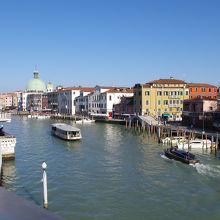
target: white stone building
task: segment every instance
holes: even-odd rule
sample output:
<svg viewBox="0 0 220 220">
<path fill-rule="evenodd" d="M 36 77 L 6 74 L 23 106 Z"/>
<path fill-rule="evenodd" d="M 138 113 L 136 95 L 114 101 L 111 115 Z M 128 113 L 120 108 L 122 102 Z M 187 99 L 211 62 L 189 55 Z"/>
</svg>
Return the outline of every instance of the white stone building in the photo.
<svg viewBox="0 0 220 220">
<path fill-rule="evenodd" d="M 88 97 L 88 111 L 90 115 L 95 116 L 103 116 L 112 117 L 113 107 L 114 104 L 116 104 L 120 103 L 121 99 L 121 97 L 126 96 L 124 97 L 129 97 L 133 96 L 133 89 L 125 87 L 108 87 L 96 86 L 94 89 L 94 93 L 89 94 Z"/>
<path fill-rule="evenodd" d="M 94 88 L 84 88 L 84 90 L 80 90 L 80 96 L 76 97 L 75 101 L 76 107 L 76 114 L 85 115 L 89 114 L 88 113 L 88 95 L 93 92 L 94 92 Z"/>
<path fill-rule="evenodd" d="M 71 115 L 75 115 L 76 111 L 76 103 L 75 101 L 76 97 L 80 96 L 80 91 L 88 91 L 86 90 L 91 89 L 93 88 L 81 87 L 66 87 L 68 88 L 64 88 L 58 91 L 58 113 L 63 114 Z"/>
</svg>

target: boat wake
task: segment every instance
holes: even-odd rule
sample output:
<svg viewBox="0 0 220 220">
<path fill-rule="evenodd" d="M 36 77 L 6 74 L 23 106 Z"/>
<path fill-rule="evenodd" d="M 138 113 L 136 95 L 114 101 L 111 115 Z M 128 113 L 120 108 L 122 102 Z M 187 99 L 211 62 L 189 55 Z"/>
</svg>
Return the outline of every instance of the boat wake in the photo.
<svg viewBox="0 0 220 220">
<path fill-rule="evenodd" d="M 220 177 L 220 166 L 218 165 L 212 165 L 200 164 L 196 164 L 192 166 L 195 167 L 197 171 L 199 174 L 208 176 L 213 177 Z"/>
<path fill-rule="evenodd" d="M 164 155 L 166 154 L 160 154 L 160 155 L 163 159 L 170 160 L 172 159 L 169 159 L 169 158 Z"/>
</svg>

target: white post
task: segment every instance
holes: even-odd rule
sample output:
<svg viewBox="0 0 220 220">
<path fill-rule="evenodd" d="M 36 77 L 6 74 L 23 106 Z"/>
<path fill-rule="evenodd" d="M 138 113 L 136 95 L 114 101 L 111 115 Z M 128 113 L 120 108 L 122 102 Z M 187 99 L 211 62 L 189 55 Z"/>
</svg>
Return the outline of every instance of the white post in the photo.
<svg viewBox="0 0 220 220">
<path fill-rule="evenodd" d="M 44 208 L 47 208 L 48 206 L 47 190 L 47 178 L 46 169 L 47 165 L 44 161 L 42 165 L 43 171 L 43 180 L 42 178 L 43 185 L 43 189 L 44 203 Z"/>
</svg>

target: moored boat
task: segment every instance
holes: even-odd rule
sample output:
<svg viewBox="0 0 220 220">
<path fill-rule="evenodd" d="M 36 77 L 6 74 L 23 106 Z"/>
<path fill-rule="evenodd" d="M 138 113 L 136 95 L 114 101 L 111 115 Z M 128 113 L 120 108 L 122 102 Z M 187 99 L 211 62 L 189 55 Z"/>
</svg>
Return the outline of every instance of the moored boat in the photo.
<svg viewBox="0 0 220 220">
<path fill-rule="evenodd" d="M 84 120 L 80 120 L 76 121 L 76 124 L 85 124 L 83 123 L 87 124 L 85 123 L 91 123 L 95 122 L 95 120 L 87 119 L 82 119 Z"/>
<path fill-rule="evenodd" d="M 67 124 L 63 123 L 56 123 L 52 124 L 52 133 L 53 135 L 58 137 L 64 140 L 80 140 L 82 138 L 80 129 L 77 128 Z"/>
<path fill-rule="evenodd" d="M 197 158 L 196 158 L 194 154 L 181 150 L 177 150 L 176 148 L 169 148 L 165 150 L 164 149 L 165 156 L 169 158 L 169 159 L 173 159 L 179 161 L 180 161 L 187 164 L 194 164 L 199 163 L 200 160 Z"/>
<path fill-rule="evenodd" d="M 162 138 L 162 143 L 165 144 L 171 144 L 171 142 L 173 146 L 177 146 L 179 142 L 180 143 L 181 143 L 186 140 L 185 139 L 183 136 L 173 136 L 172 138 L 168 137 L 167 137 L 163 139 Z"/>
<path fill-rule="evenodd" d="M 196 140 L 191 140 L 187 142 L 187 141 L 182 142 L 177 144 L 178 148 L 198 148 L 196 149 L 207 148 L 205 147 L 210 148 L 212 144 L 213 147 L 215 147 L 215 142 L 212 143 L 209 139 L 205 140 L 199 139 L 194 139 Z"/>
</svg>

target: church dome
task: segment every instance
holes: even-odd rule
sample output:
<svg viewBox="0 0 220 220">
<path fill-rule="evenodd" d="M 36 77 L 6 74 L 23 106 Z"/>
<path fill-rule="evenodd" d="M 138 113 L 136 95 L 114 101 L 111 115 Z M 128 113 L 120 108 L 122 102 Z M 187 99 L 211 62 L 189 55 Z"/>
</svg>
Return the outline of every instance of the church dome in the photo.
<svg viewBox="0 0 220 220">
<path fill-rule="evenodd" d="M 51 89 L 52 88 L 53 90 L 53 84 L 50 82 L 48 82 L 47 87 L 47 89 Z"/>
<path fill-rule="evenodd" d="M 46 86 L 44 82 L 40 79 L 39 79 L 38 75 L 38 71 L 36 69 L 34 72 L 34 78 L 31 79 L 28 83 L 26 89 L 28 91 L 41 91 L 46 92 Z"/>
</svg>

